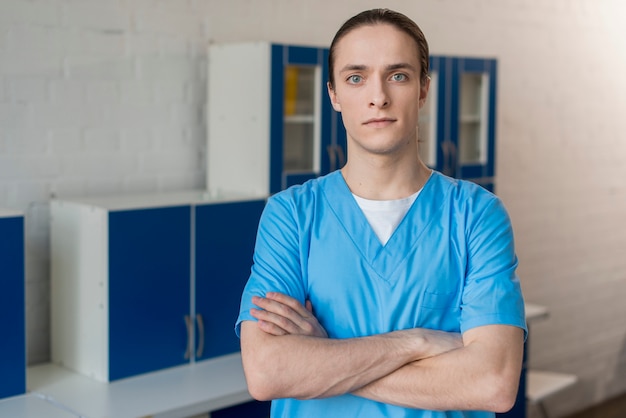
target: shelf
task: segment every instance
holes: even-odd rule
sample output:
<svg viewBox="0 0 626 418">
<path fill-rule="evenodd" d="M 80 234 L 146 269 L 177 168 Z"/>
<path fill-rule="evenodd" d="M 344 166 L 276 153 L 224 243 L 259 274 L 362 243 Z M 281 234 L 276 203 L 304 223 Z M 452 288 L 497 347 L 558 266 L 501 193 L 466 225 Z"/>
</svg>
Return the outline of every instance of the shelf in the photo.
<svg viewBox="0 0 626 418">
<path fill-rule="evenodd" d="M 534 403 L 539 402 L 548 397 L 564 390 L 577 382 L 577 376 L 570 374 L 533 370 L 528 370 L 527 375 L 527 389 L 526 396 L 529 401 Z"/>
<path fill-rule="evenodd" d="M 315 121 L 315 115 L 293 115 L 289 116 L 285 116 L 284 118 L 284 122 L 287 123 L 314 123 Z"/>
</svg>

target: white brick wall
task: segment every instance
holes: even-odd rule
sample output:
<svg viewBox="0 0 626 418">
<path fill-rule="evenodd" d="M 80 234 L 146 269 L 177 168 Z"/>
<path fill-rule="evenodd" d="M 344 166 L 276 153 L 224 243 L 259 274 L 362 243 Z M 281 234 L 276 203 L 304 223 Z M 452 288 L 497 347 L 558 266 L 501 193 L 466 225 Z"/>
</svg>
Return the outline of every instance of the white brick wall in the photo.
<svg viewBox="0 0 626 418">
<path fill-rule="evenodd" d="M 379 6 L 375 1 L 197 0 L 1 0 L 0 5 L 0 206 L 22 208 L 27 213 L 27 299 L 28 357 L 31 364 L 49 359 L 49 319 L 48 200 L 51 194 L 62 197 L 171 190 L 204 186 L 206 45 L 209 41 L 266 40 L 326 46 L 343 20 L 361 9 Z M 552 415 L 559 416 L 626 391 L 626 262 L 626 228 L 622 225 L 626 209 L 626 95 L 626 51 L 623 47 L 625 6 L 618 0 L 540 1 L 502 0 L 394 0 L 384 4 L 413 16 L 426 32 L 433 53 L 487 56 L 499 58 L 497 191 L 508 206 L 515 228 L 523 287 L 527 300 L 548 306 L 551 318 L 532 325 L 531 366 L 576 373 L 582 380 L 573 390 L 548 402 Z"/>
</svg>

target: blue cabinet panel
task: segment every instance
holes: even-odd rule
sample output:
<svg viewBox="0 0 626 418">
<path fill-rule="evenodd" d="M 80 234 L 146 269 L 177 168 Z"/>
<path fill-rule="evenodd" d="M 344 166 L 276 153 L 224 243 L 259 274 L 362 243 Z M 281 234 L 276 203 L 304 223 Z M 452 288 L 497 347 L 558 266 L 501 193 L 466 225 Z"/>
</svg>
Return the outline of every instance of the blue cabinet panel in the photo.
<svg viewBox="0 0 626 418">
<path fill-rule="evenodd" d="M 0 333 L 1 337 L 0 344 L 0 398 L 18 395 L 25 393 L 26 387 L 25 311 L 24 298 L 24 235 L 23 216 L 0 218 Z"/>
<path fill-rule="evenodd" d="M 191 210 L 189 206 L 119 211 L 109 213 L 109 379 L 114 380 L 138 374 L 184 364 L 188 338 L 185 318 L 190 313 Z"/>
<path fill-rule="evenodd" d="M 252 401 L 246 403 L 214 411 L 210 413 L 211 418 L 269 418 L 271 406 L 271 401 Z"/>
<path fill-rule="evenodd" d="M 196 244 L 195 248 L 196 270 L 195 286 L 196 294 L 196 313 L 202 316 L 204 328 L 204 349 L 196 358 L 203 359 L 240 351 L 239 341 L 234 332 L 234 324 L 238 315 L 242 291 L 249 276 L 258 224 L 265 200 L 251 201 L 196 206 Z M 200 331 L 199 339 L 203 338 Z"/>
</svg>

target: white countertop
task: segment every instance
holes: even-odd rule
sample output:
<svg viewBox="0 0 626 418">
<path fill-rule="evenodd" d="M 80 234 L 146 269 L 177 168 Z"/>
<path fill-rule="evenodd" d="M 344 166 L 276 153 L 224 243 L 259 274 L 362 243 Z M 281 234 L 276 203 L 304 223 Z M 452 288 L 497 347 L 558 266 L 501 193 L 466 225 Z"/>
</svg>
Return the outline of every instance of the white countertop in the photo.
<svg viewBox="0 0 626 418">
<path fill-rule="evenodd" d="M 185 417 L 242 403 L 251 400 L 244 377 L 240 353 L 218 358 L 107 383 L 99 382 L 54 364 L 37 365 L 28 369 L 28 390 L 51 401 L 64 405 L 88 418 L 134 418 L 150 416 L 155 418 L 176 417 Z"/>
<path fill-rule="evenodd" d="M 0 400 L 0 417 L 13 418 L 75 418 L 79 416 L 66 409 L 62 406 L 52 403 L 34 394 L 28 394 Z"/>
</svg>

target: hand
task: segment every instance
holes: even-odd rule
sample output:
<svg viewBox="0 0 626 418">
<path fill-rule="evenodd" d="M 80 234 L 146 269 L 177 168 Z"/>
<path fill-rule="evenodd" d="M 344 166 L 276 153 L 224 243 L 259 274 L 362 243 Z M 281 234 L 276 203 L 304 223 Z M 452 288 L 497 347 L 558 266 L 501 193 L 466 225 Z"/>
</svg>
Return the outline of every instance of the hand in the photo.
<svg viewBox="0 0 626 418">
<path fill-rule="evenodd" d="M 328 338 L 328 334 L 313 314 L 313 310 L 311 302 L 307 300 L 304 307 L 298 300 L 284 294 L 276 292 L 268 292 L 265 297 L 253 297 L 252 302 L 261 309 L 251 309 L 251 315 L 258 320 L 258 326 L 265 332 L 272 335 L 299 335 Z"/>
</svg>

